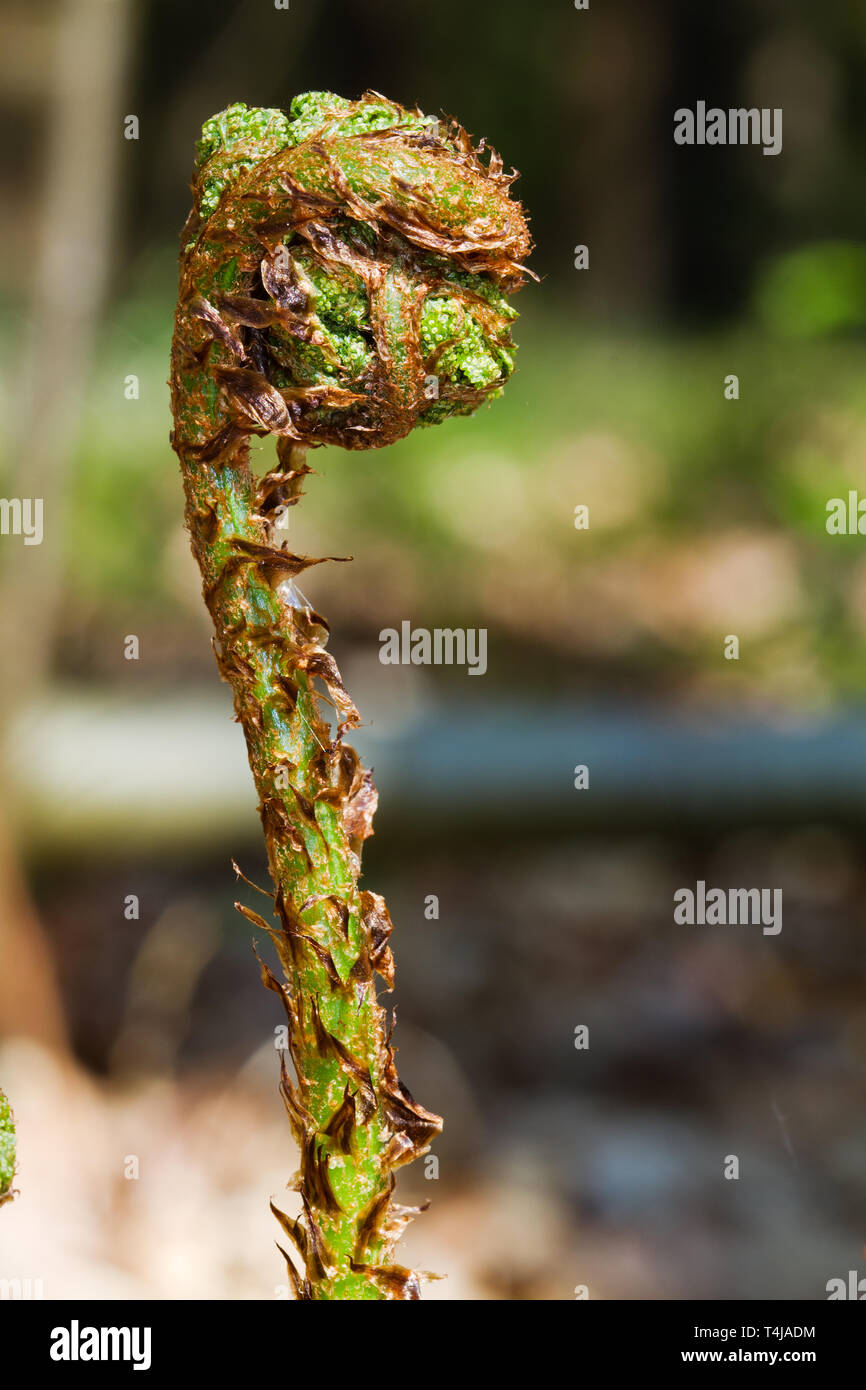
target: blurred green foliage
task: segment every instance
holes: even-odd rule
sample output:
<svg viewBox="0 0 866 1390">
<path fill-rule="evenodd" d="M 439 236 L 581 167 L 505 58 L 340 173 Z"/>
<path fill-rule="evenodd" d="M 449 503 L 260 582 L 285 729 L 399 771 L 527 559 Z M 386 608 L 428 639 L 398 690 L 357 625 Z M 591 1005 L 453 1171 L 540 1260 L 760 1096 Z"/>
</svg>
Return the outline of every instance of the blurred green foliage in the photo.
<svg viewBox="0 0 866 1390">
<path fill-rule="evenodd" d="M 804 247 L 774 260 L 758 283 L 756 298 L 758 310 L 767 325 L 780 333 L 803 337 L 817 337 L 838 331 L 866 325 L 866 246 L 839 242 L 830 242 Z"/>
</svg>

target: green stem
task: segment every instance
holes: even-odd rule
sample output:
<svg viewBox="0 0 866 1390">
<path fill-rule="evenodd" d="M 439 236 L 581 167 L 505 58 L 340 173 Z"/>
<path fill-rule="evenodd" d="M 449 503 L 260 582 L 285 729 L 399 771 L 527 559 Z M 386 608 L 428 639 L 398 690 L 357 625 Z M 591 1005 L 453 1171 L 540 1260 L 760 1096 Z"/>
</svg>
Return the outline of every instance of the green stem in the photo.
<svg viewBox="0 0 866 1390">
<path fill-rule="evenodd" d="M 282 1089 L 303 1155 L 298 1185 L 304 1205 L 306 1232 L 291 1224 L 285 1227 L 305 1256 L 304 1295 L 319 1299 L 387 1298 L 396 1284 L 406 1285 L 406 1297 L 417 1293 L 417 1281 L 405 1272 L 388 1268 L 395 1231 L 387 1222 L 394 1159 L 413 1157 L 442 1124 L 404 1095 L 396 1079 L 384 1012 L 377 1002 L 373 980 L 374 962 L 390 981 L 390 953 L 381 936 L 390 924 L 381 900 L 358 889 L 361 835 L 349 836 L 371 783 L 363 778 L 354 751 L 333 740 L 311 685 L 311 672 L 323 669 L 333 684 L 335 671 L 318 640 L 322 630 L 309 610 L 289 608 L 274 587 L 272 565 L 281 563 L 257 514 L 258 499 L 243 443 L 226 459 L 208 464 L 180 452 L 187 506 L 186 516 L 216 633 L 219 668 L 232 687 L 260 802 L 279 928 L 247 912 L 275 941 L 288 981 L 281 985 L 263 963 L 263 979 L 285 1002 L 297 1087 L 284 1068 Z"/>
<path fill-rule="evenodd" d="M 11 1107 L 5 1094 L 0 1089 L 0 1207 L 13 1196 L 12 1184 L 15 1176 L 16 1160 L 16 1138 L 14 1120 Z"/>
</svg>

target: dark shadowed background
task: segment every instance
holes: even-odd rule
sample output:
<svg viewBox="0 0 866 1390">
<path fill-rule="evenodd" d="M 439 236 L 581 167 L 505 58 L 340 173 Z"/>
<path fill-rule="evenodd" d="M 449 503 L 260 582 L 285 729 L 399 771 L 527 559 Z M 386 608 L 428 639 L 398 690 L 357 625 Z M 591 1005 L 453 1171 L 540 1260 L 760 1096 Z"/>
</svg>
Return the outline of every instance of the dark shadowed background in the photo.
<svg viewBox="0 0 866 1390">
<path fill-rule="evenodd" d="M 0 824 L 0 1082 L 16 1108 L 20 1199 L 0 1212 L 0 1278 L 42 1279 L 45 1296 L 269 1298 L 286 1295 L 267 1199 L 291 1179 L 296 1157 L 277 1093 L 276 1004 L 261 988 L 230 860 L 259 882 L 265 875 L 254 794 L 184 532 L 166 386 L 179 240 L 196 137 L 205 118 L 234 101 L 285 107 L 302 90 L 376 91 L 454 116 L 522 172 L 517 190 L 531 214 L 539 282 L 520 293 L 518 373 L 493 406 L 365 456 L 321 450 L 290 540 L 304 554 L 354 554 L 353 565 L 314 570 L 304 589 L 332 623 L 332 647 L 366 723 L 356 742 L 374 766 L 381 802 L 363 881 L 387 896 L 395 922 L 400 1072 L 421 1102 L 446 1116 L 437 1162 L 405 1171 L 400 1193 L 433 1203 L 404 1240 L 404 1261 L 449 1275 L 427 1297 L 492 1299 L 655 1298 L 824 1298 L 827 1279 L 866 1269 L 864 919 L 866 815 L 866 539 L 826 533 L 826 501 L 866 487 L 866 11 L 846 0 L 594 1 L 582 12 L 568 0 L 440 0 L 435 6 L 378 1 L 73 0 L 35 5 L 2 4 L 2 496 L 44 499 L 43 543 L 0 535 L 3 766 Z M 783 108 L 783 151 L 675 146 L 673 111 L 697 104 Z M 378 633 L 402 623 L 489 630 L 488 672 L 381 665 Z M 783 927 L 676 925 L 673 893 L 696 884 L 783 890 Z"/>
</svg>

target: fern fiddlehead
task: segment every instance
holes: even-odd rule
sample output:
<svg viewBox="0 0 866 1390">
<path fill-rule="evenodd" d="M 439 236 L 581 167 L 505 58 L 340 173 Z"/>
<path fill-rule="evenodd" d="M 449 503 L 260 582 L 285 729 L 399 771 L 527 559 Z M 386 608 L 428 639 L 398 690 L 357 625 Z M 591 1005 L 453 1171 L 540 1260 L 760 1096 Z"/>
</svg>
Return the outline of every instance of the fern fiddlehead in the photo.
<svg viewBox="0 0 866 1390">
<path fill-rule="evenodd" d="M 530 243 L 524 216 L 494 151 L 485 160 L 456 122 L 443 125 L 371 92 L 355 103 L 324 92 L 296 97 L 288 113 L 234 105 L 204 124 L 193 180 L 193 207 L 184 231 L 171 369 L 173 435 L 185 488 L 187 524 L 213 621 L 218 667 L 231 686 L 256 785 L 274 890 L 272 922 L 243 906 L 239 910 L 274 942 L 285 978 L 261 964 L 263 982 L 283 1000 L 294 1078 L 284 1061 L 280 1088 L 301 1153 L 298 1221 L 274 1209 L 300 1263 L 285 1255 L 296 1298 L 307 1300 L 418 1298 L 419 1276 L 394 1262 L 394 1243 L 412 1213 L 393 1202 L 394 1170 L 425 1151 L 442 1121 L 415 1101 L 398 1077 L 384 1011 L 376 999 L 375 974 L 392 987 L 391 923 L 384 900 L 358 885 L 363 841 L 371 834 L 376 788 L 343 737 L 360 719 L 327 647 L 328 625 L 303 599 L 293 581 L 316 560 L 292 553 L 280 539 L 278 519 L 301 498 L 308 448 L 330 443 L 357 450 L 388 444 L 420 425 L 467 413 L 499 391 L 513 369 L 508 294 L 520 287 Z M 249 469 L 249 437 L 277 437 L 277 465 L 261 479 Z M 336 730 L 322 717 L 315 681 L 320 681 L 337 712 Z"/>
</svg>

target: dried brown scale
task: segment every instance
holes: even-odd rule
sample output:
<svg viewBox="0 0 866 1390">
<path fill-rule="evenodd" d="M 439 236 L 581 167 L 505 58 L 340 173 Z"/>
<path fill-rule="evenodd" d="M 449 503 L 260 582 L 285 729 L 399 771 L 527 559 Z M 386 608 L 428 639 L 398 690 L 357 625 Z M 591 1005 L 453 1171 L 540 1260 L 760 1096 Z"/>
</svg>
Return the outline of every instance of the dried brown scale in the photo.
<svg viewBox="0 0 866 1390">
<path fill-rule="evenodd" d="M 348 1082 L 347 1082 L 342 1103 L 339 1109 L 333 1115 L 325 1131 L 327 1137 L 333 1139 L 342 1153 L 349 1155 L 352 1151 L 352 1136 L 357 1122 L 355 1102 Z"/>
<path fill-rule="evenodd" d="M 270 1206 L 271 1211 L 304 1259 L 306 1257 L 307 1243 L 306 1231 L 299 1221 L 293 1219 L 283 1212 L 271 1201 Z"/>
<path fill-rule="evenodd" d="M 381 1228 L 386 1218 L 395 1184 L 394 1178 L 392 1173 L 389 1188 L 375 1199 L 371 1204 L 368 1210 L 359 1221 L 356 1244 L 356 1250 L 360 1258 L 365 1254 L 369 1243 L 376 1235 Z"/>
</svg>

